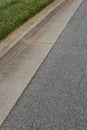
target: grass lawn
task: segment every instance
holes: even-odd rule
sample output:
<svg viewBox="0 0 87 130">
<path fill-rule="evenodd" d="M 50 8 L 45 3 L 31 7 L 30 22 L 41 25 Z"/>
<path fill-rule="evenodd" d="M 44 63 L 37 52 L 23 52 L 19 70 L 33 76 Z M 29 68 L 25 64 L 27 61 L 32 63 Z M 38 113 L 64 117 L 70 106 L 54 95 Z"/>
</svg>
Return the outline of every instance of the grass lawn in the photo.
<svg viewBox="0 0 87 130">
<path fill-rule="evenodd" d="M 16 28 L 22 24 L 37 13 L 54 0 L 0 0 L 0 41 L 4 38 L 11 32 Z"/>
</svg>

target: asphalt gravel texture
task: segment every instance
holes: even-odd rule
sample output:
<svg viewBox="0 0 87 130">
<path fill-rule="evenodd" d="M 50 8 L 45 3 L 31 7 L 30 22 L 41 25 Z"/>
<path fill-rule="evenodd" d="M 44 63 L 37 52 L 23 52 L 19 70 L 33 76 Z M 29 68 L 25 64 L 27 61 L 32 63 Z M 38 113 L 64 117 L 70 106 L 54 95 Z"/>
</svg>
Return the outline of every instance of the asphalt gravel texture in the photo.
<svg viewBox="0 0 87 130">
<path fill-rule="evenodd" d="M 0 129 L 1 130 L 87 130 L 87 0 L 83 0 L 82 4 L 81 5 L 73 16 L 61 35 L 56 42 L 54 46 L 50 52 L 48 56 L 30 83 L 13 109 L 10 113 Z"/>
</svg>

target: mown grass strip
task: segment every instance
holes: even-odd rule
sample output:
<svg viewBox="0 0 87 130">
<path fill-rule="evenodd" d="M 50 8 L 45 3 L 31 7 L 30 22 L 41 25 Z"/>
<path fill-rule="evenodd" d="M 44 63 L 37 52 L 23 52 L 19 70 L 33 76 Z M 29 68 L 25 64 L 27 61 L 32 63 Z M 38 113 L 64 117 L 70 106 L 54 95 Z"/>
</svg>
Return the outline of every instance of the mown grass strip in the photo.
<svg viewBox="0 0 87 130">
<path fill-rule="evenodd" d="M 0 0 L 0 41 L 4 38 L 15 29 L 18 27 L 33 16 L 49 4 L 53 1 L 55 0 Z"/>
</svg>

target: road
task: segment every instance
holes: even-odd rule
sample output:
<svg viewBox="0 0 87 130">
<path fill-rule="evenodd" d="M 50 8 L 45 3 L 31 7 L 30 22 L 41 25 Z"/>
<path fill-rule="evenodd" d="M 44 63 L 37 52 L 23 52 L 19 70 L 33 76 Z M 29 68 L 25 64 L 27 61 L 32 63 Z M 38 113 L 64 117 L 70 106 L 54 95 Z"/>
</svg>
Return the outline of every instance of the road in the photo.
<svg viewBox="0 0 87 130">
<path fill-rule="evenodd" d="M 1 130 L 87 130 L 87 0 L 83 0 L 82 4 L 81 5 L 72 18 L 58 39 L 44 62 L 30 83 L 27 87 L 27 88 L 5 121 L 0 129 Z"/>
</svg>

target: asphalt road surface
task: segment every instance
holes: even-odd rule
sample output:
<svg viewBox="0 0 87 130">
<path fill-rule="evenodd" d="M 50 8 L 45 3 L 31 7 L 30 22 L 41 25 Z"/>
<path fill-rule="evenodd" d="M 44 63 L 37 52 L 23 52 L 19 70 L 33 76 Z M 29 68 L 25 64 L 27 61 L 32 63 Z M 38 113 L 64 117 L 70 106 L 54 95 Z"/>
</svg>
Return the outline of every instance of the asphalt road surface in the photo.
<svg viewBox="0 0 87 130">
<path fill-rule="evenodd" d="M 7 118 L 0 129 L 1 130 L 87 130 L 87 0 L 83 0 L 83 2 L 70 21 L 59 38 L 50 52 L 48 56 L 34 77 L 31 82 L 27 87 L 27 88 Z"/>
</svg>

